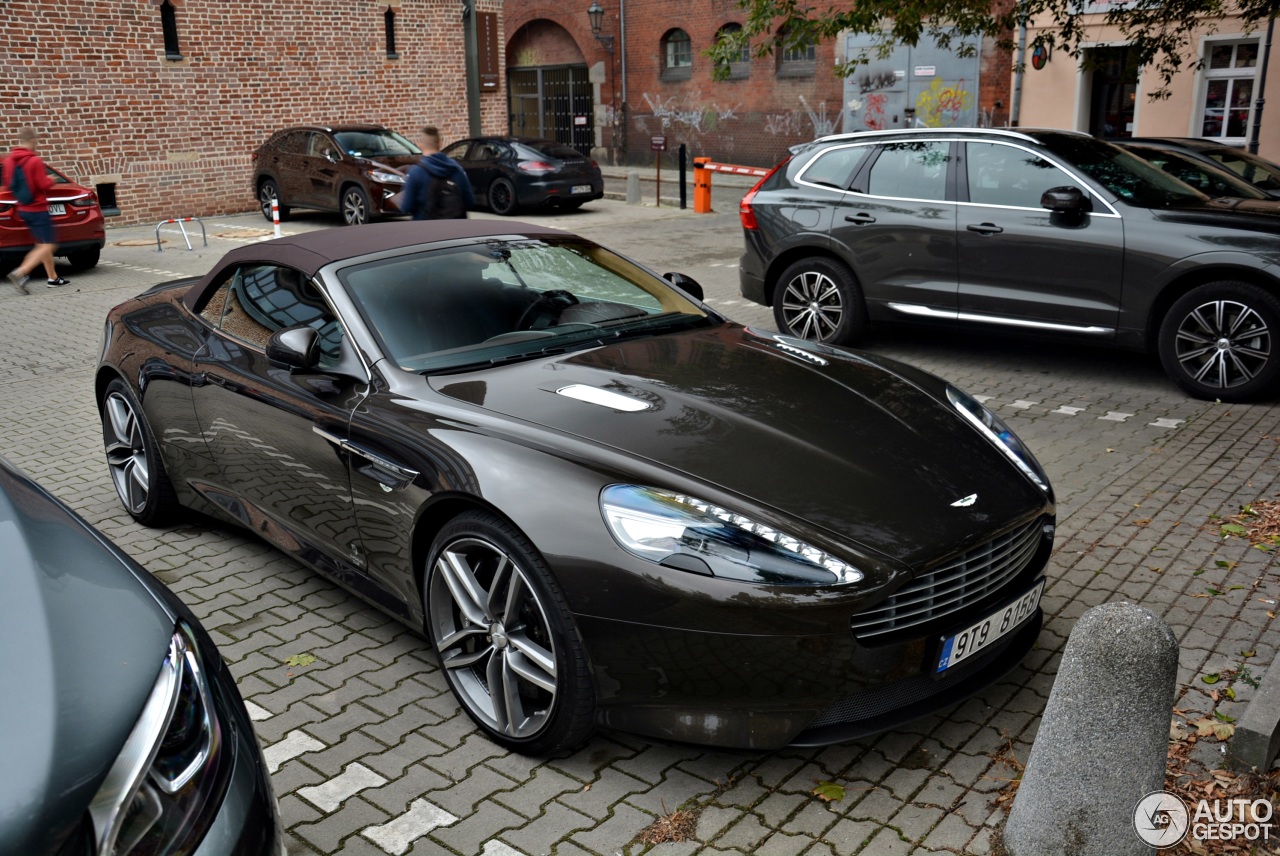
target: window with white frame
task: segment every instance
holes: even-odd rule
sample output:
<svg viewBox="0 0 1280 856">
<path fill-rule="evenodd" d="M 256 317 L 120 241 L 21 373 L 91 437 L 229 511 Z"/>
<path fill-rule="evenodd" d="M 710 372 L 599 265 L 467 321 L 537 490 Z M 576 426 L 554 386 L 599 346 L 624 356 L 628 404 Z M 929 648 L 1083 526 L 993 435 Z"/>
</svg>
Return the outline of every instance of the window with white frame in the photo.
<svg viewBox="0 0 1280 856">
<path fill-rule="evenodd" d="M 665 48 L 665 68 L 670 69 L 688 68 L 692 65 L 692 55 L 691 40 L 688 34 L 682 29 L 675 29 L 668 32 L 664 38 Z"/>
<path fill-rule="evenodd" d="M 1207 43 L 1203 81 L 1203 113 L 1200 121 L 1199 136 L 1212 139 L 1241 141 L 1247 136 L 1254 102 L 1259 47 L 1256 39 L 1235 41 L 1215 41 Z"/>
</svg>

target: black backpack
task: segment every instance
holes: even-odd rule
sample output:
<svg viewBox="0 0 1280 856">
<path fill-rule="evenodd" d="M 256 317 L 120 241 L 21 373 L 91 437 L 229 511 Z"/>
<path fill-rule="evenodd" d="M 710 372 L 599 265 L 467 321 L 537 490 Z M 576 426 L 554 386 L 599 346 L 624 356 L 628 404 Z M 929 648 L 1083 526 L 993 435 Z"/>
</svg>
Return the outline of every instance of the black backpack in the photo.
<svg viewBox="0 0 1280 856">
<path fill-rule="evenodd" d="M 14 161 L 11 179 L 10 190 L 19 205 L 31 205 L 34 201 L 34 196 L 27 182 L 23 166 L 20 162 Z"/>
<path fill-rule="evenodd" d="M 461 189 L 453 178 L 432 176 L 428 192 L 432 201 L 431 210 L 435 219 L 467 219 L 467 209 L 464 196 Z"/>
</svg>

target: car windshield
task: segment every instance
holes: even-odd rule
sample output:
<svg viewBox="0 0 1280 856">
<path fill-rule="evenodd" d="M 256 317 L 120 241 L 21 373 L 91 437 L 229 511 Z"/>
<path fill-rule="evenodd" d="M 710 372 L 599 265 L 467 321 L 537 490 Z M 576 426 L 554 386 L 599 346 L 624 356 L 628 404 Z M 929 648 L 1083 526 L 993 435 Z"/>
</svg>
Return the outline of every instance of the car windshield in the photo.
<svg viewBox="0 0 1280 856">
<path fill-rule="evenodd" d="M 1163 149 L 1134 145 L 1126 147 L 1136 154 L 1181 181 L 1213 197 L 1232 197 L 1260 200 L 1269 199 L 1267 195 L 1229 171 L 1212 167 L 1189 156 Z"/>
<path fill-rule="evenodd" d="M 421 150 L 409 140 L 393 131 L 385 130 L 363 130 L 359 131 L 340 131 L 335 133 L 335 139 L 344 152 L 355 157 L 380 157 L 421 154 Z"/>
<path fill-rule="evenodd" d="M 1259 189 L 1267 191 L 1280 191 L 1280 166 L 1246 152 L 1229 148 L 1205 149 L 1207 155 Z"/>
<path fill-rule="evenodd" d="M 576 238 L 493 240 L 460 248 L 411 254 L 343 268 L 338 276 L 364 319 L 376 335 L 386 357 L 406 371 L 430 373 L 464 370 L 584 348 L 622 338 L 688 329 L 715 323 L 702 309 L 659 278 L 623 258 L 588 241 Z"/>
<path fill-rule="evenodd" d="M 583 156 L 578 150 L 554 141 L 538 141 L 526 144 L 535 154 L 562 160 L 583 160 Z"/>
<path fill-rule="evenodd" d="M 1158 208 L 1206 202 L 1208 197 L 1191 187 L 1179 181 L 1136 155 L 1113 144 L 1087 136 L 1063 135 L 1046 135 L 1042 142 L 1045 147 L 1128 203 L 1142 208 Z"/>
</svg>

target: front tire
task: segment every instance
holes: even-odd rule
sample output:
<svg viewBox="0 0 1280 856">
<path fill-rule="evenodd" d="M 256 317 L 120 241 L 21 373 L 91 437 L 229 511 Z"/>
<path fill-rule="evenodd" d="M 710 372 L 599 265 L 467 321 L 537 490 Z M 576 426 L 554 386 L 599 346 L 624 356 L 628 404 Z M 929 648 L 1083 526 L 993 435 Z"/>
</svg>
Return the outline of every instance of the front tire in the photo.
<svg viewBox="0 0 1280 856">
<path fill-rule="evenodd" d="M 273 201 L 277 203 L 277 208 L 280 221 L 287 220 L 290 210 L 281 201 L 278 187 L 275 181 L 271 179 L 266 179 L 260 184 L 258 196 L 261 211 L 266 220 L 273 222 L 272 205 Z"/>
<path fill-rule="evenodd" d="M 546 565 L 526 537 L 508 522 L 488 512 L 476 511 L 462 514 L 443 527 L 433 545 L 425 572 L 427 630 L 453 693 L 467 714 L 495 743 L 520 754 L 541 755 L 575 749 L 584 744 L 594 727 L 595 694 L 584 650 L 578 638 L 567 605 Z"/>
<path fill-rule="evenodd" d="M 835 345 L 853 344 L 865 333 L 866 316 L 861 292 L 851 271 L 837 260 L 821 257 L 800 259 L 788 266 L 779 278 L 773 301 L 774 318 L 780 332 L 803 339 Z"/>
<path fill-rule="evenodd" d="M 363 188 L 356 186 L 350 186 L 343 191 L 340 202 L 340 211 L 346 225 L 362 225 L 370 221 L 370 204 L 369 199 Z"/>
<path fill-rule="evenodd" d="M 515 213 L 517 207 L 517 199 L 515 189 L 511 182 L 503 177 L 493 181 L 488 190 L 488 201 L 491 211 L 495 214 L 502 216 L 507 216 Z"/>
<path fill-rule="evenodd" d="M 1218 281 L 1197 287 L 1176 301 L 1163 319 L 1158 336 L 1158 349 L 1163 367 L 1175 383 L 1195 397 L 1226 402 L 1248 401 L 1275 390 L 1280 382 L 1280 298 L 1257 286 L 1240 281 Z"/>
<path fill-rule="evenodd" d="M 105 452 L 113 484 L 126 511 L 138 522 L 146 526 L 161 526 L 173 519 L 178 509 L 175 491 L 167 475 L 154 437 L 132 392 L 124 381 L 115 378 L 107 387 L 101 406 Z"/>
</svg>

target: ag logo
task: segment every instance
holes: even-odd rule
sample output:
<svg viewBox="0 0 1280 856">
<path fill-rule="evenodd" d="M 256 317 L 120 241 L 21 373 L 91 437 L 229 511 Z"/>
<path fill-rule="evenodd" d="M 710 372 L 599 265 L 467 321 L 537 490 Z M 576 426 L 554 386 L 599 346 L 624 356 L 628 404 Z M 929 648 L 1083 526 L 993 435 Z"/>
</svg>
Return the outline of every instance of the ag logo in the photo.
<svg viewBox="0 0 1280 856">
<path fill-rule="evenodd" d="M 1162 848 L 1174 846 L 1183 840 L 1187 834 L 1189 827 L 1189 813 L 1187 807 L 1180 798 L 1164 791 L 1155 791 L 1142 798 L 1135 808 L 1133 821 L 1135 830 L 1144 843 L 1153 847 Z"/>
<path fill-rule="evenodd" d="M 978 495 L 975 493 L 962 498 L 950 504 L 953 507 L 968 507 L 973 505 L 977 502 Z"/>
</svg>

